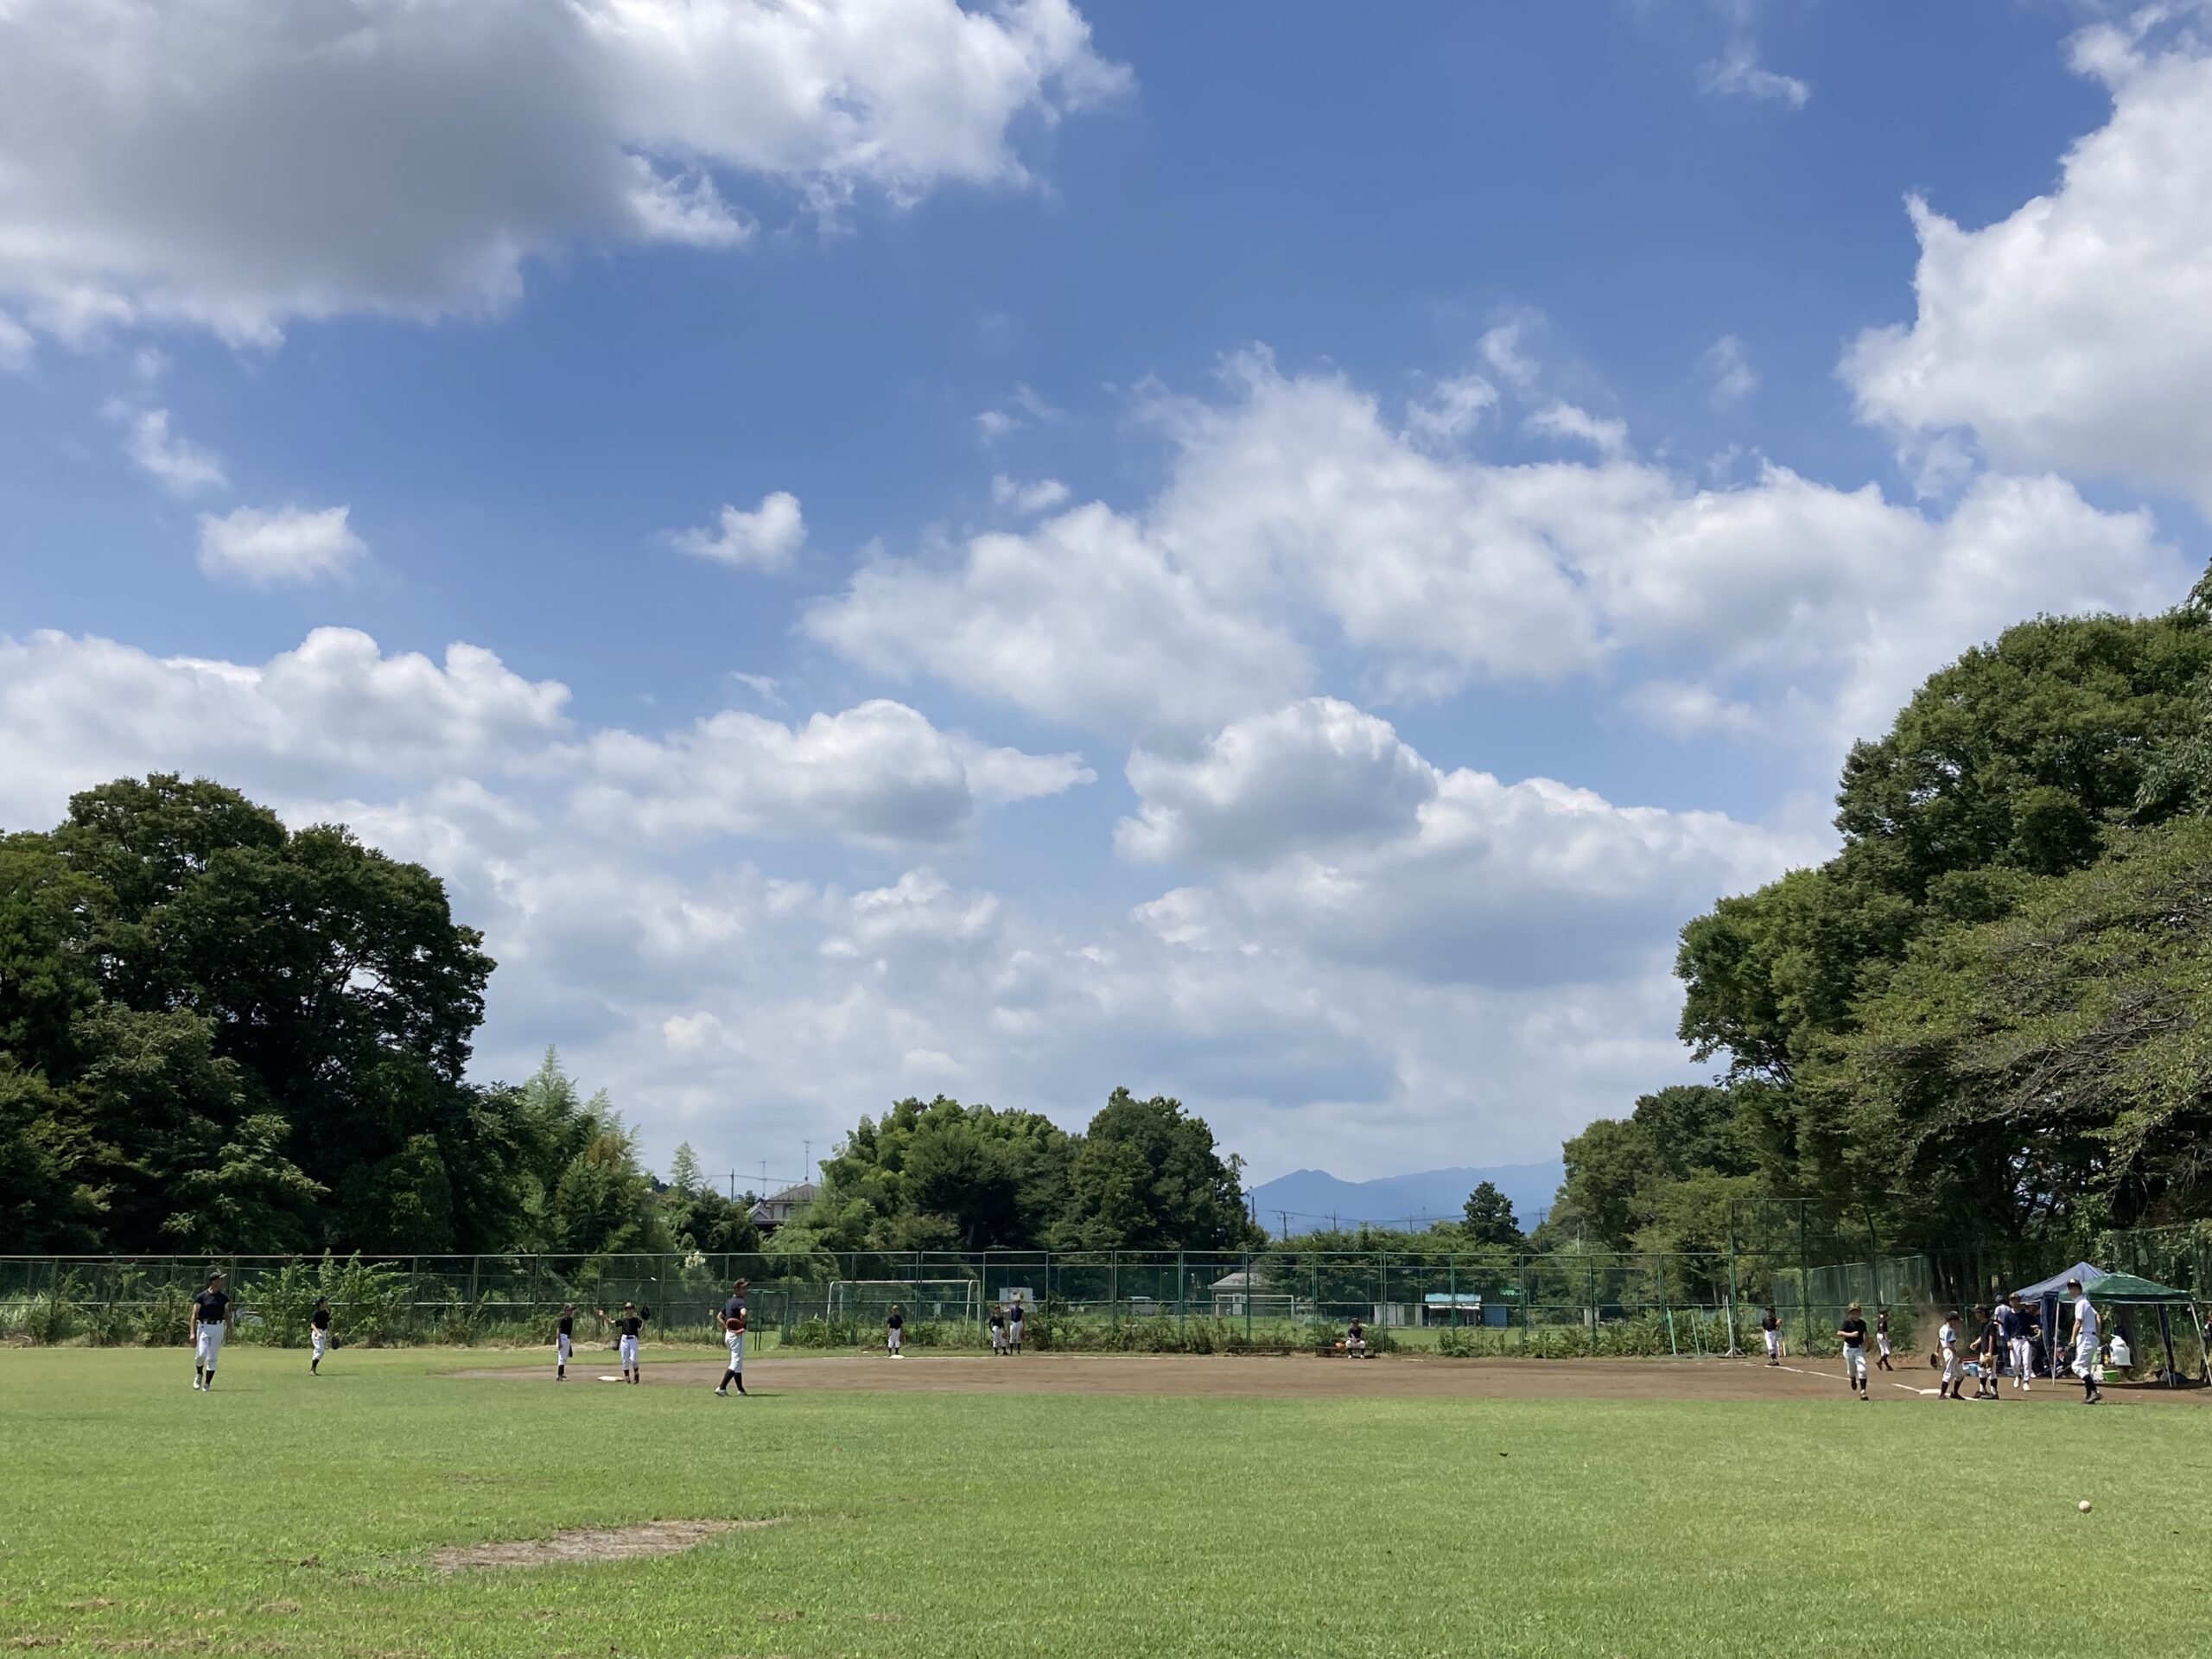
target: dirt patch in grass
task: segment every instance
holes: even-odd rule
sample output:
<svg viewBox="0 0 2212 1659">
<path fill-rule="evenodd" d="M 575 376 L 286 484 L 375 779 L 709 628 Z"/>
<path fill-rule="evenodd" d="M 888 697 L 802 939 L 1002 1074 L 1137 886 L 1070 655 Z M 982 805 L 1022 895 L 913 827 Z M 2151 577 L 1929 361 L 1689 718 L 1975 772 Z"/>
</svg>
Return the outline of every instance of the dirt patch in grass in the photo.
<svg viewBox="0 0 2212 1659">
<path fill-rule="evenodd" d="M 565 1529 L 543 1538 L 448 1546 L 432 1552 L 432 1564 L 448 1573 L 482 1568 L 537 1567 L 594 1563 L 683 1552 L 715 1537 L 732 1531 L 756 1529 L 781 1523 L 784 1516 L 742 1520 L 727 1518 L 654 1521 L 619 1528 Z"/>
</svg>

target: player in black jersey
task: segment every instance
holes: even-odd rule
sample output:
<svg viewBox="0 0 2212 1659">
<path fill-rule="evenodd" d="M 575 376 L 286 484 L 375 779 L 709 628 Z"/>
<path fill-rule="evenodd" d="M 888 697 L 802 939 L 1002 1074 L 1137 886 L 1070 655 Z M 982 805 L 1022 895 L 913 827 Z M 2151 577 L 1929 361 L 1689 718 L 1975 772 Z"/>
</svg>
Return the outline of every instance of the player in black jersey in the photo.
<svg viewBox="0 0 2212 1659">
<path fill-rule="evenodd" d="M 747 1313 L 746 1300 L 747 1281 L 737 1281 L 721 1313 L 728 1358 L 724 1376 L 714 1391 L 719 1397 L 727 1397 L 728 1388 L 734 1383 L 739 1395 L 746 1395 L 742 1375 L 745 1336 L 747 1327 Z"/>
<path fill-rule="evenodd" d="M 617 1338 L 624 1379 L 632 1384 L 642 1383 L 640 1347 L 642 1330 L 648 1316 L 641 1312 L 634 1301 L 625 1301 L 619 1315 L 612 1321 Z M 596 1310 L 599 1319 L 607 1319 L 604 1309 Z"/>
<path fill-rule="evenodd" d="M 319 1297 L 310 1318 L 311 1353 L 310 1375 L 319 1375 L 319 1365 L 330 1344 L 331 1313 L 327 1298 Z"/>
<path fill-rule="evenodd" d="M 190 1316 L 195 1355 L 195 1390 L 211 1391 L 222 1343 L 231 1332 L 235 1319 L 231 1299 L 225 1287 L 225 1276 L 219 1272 L 211 1274 L 205 1289 L 194 1296 Z"/>
<path fill-rule="evenodd" d="M 566 1366 L 573 1352 L 575 1307 L 572 1303 L 563 1304 L 556 1323 L 556 1381 L 564 1380 Z"/>
<path fill-rule="evenodd" d="M 1841 1340 L 1847 1388 L 1853 1389 L 1864 1402 L 1868 1396 L 1866 1349 L 1867 1326 L 1862 1316 L 1861 1305 L 1855 1301 L 1848 1305 L 1846 1317 L 1840 1323 L 1836 1333 Z"/>
</svg>

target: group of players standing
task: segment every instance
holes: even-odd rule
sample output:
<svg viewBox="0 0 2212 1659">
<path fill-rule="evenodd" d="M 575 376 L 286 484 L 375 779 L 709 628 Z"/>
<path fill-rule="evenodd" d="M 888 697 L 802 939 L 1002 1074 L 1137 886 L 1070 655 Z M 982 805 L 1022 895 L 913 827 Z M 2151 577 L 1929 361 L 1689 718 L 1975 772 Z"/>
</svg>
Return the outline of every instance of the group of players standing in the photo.
<svg viewBox="0 0 2212 1659">
<path fill-rule="evenodd" d="M 733 1384 L 740 1396 L 747 1394 L 742 1377 L 745 1336 L 747 1329 L 747 1294 L 748 1281 L 736 1280 L 720 1315 L 728 1357 L 724 1375 L 712 1391 L 719 1397 L 727 1397 Z M 624 1383 L 642 1385 L 642 1336 L 651 1312 L 627 1300 L 612 1319 L 602 1307 L 594 1309 L 594 1317 L 614 1332 Z M 574 1353 L 575 1304 L 563 1304 L 555 1331 L 556 1381 L 565 1380 L 568 1364 Z"/>
<path fill-rule="evenodd" d="M 1939 1332 L 1939 1352 L 1932 1357 L 1941 1365 L 1942 1381 L 1938 1396 L 1961 1400 L 1963 1376 L 1972 1374 L 1977 1382 L 1976 1399 L 2000 1398 L 2000 1373 L 2009 1368 L 2017 1391 L 2028 1392 L 2035 1369 L 2035 1348 L 2045 1335 L 2024 1299 L 2017 1294 L 1999 1300 L 1994 1309 L 1976 1307 L 1977 1327 L 1970 1350 L 1962 1343 L 1960 1310 L 1953 1309 Z M 2067 1279 L 2064 1288 L 2072 1303 L 2072 1371 L 2083 1385 L 2083 1404 L 2101 1403 L 2101 1319 L 2078 1277 Z"/>
<path fill-rule="evenodd" d="M 2022 1297 L 2015 1294 L 1990 1307 L 1975 1307 L 1976 1327 L 1968 1344 L 1959 1310 L 1952 1309 L 1939 1330 L 1937 1348 L 1929 1361 L 1940 1372 L 1938 1398 L 1963 1399 L 1962 1382 L 1970 1376 L 1976 1381 L 1975 1400 L 2001 1398 L 2001 1379 L 2008 1371 L 2017 1392 L 2029 1392 L 2036 1369 L 2034 1351 L 2045 1334 Z M 2073 1373 L 2083 1383 L 2085 1404 L 2101 1403 L 2101 1319 L 2077 1278 L 2065 1281 L 2073 1312 Z M 1862 1400 L 1869 1397 L 1867 1346 L 1870 1332 L 1859 1303 L 1853 1301 L 1834 1333 L 1841 1341 L 1847 1386 Z M 1786 1338 L 1774 1306 L 1764 1307 L 1760 1323 L 1769 1365 L 1779 1367 L 1786 1355 Z M 1878 1349 L 1876 1367 L 1893 1371 L 1887 1310 L 1883 1310 L 1871 1334 Z"/>
</svg>

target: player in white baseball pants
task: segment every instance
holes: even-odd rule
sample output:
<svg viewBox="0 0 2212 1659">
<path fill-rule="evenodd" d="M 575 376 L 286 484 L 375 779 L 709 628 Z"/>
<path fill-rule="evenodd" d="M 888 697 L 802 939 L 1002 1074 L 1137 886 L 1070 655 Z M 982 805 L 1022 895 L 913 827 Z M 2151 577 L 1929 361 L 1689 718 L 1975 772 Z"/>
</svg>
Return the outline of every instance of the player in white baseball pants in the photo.
<svg viewBox="0 0 2212 1659">
<path fill-rule="evenodd" d="M 219 1272 L 210 1275 L 205 1289 L 194 1296 L 190 1314 L 195 1358 L 194 1390 L 211 1392 L 222 1343 L 231 1330 L 235 1313 L 225 1285 L 225 1276 Z"/>
<path fill-rule="evenodd" d="M 2069 1279 L 2065 1288 L 2074 1297 L 2075 1373 L 2084 1384 L 2084 1403 L 2098 1403 L 2102 1398 L 2098 1379 L 2101 1321 L 2079 1280 Z"/>
<path fill-rule="evenodd" d="M 728 1357 L 725 1375 L 715 1390 L 718 1396 L 726 1397 L 729 1386 L 734 1382 L 740 1395 L 746 1395 L 742 1376 L 745 1335 L 747 1326 L 747 1313 L 744 1299 L 745 1281 L 740 1280 L 725 1307 L 723 1316 L 725 1344 Z"/>
</svg>

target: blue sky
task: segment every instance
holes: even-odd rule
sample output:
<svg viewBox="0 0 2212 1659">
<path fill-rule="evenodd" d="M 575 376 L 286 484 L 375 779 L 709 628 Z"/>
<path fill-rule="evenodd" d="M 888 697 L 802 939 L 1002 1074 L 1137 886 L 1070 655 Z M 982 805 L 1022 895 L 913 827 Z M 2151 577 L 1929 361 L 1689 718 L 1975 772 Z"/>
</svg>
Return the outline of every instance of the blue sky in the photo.
<svg viewBox="0 0 2212 1659">
<path fill-rule="evenodd" d="M 501 960 L 478 1069 L 512 1076 L 550 1040 L 666 1152 L 782 1169 L 893 1096 L 941 1090 L 1081 1121 L 1117 1082 L 1191 1100 L 1262 1176 L 1313 1163 L 1350 1176 L 1547 1156 L 1564 1133 L 1697 1070 L 1673 1040 L 1672 931 L 1713 898 L 1823 854 L 1836 765 L 1928 671 L 2022 613 L 2167 603 L 2205 559 L 2212 487 L 2212 59 L 2201 8 L 1841 6 L 1835 0 L 1381 8 L 651 0 L 433 4 L 23 1 L 0 22 L 0 824 L 50 823 L 71 789 L 123 771 L 201 770 L 436 868 Z"/>
</svg>

